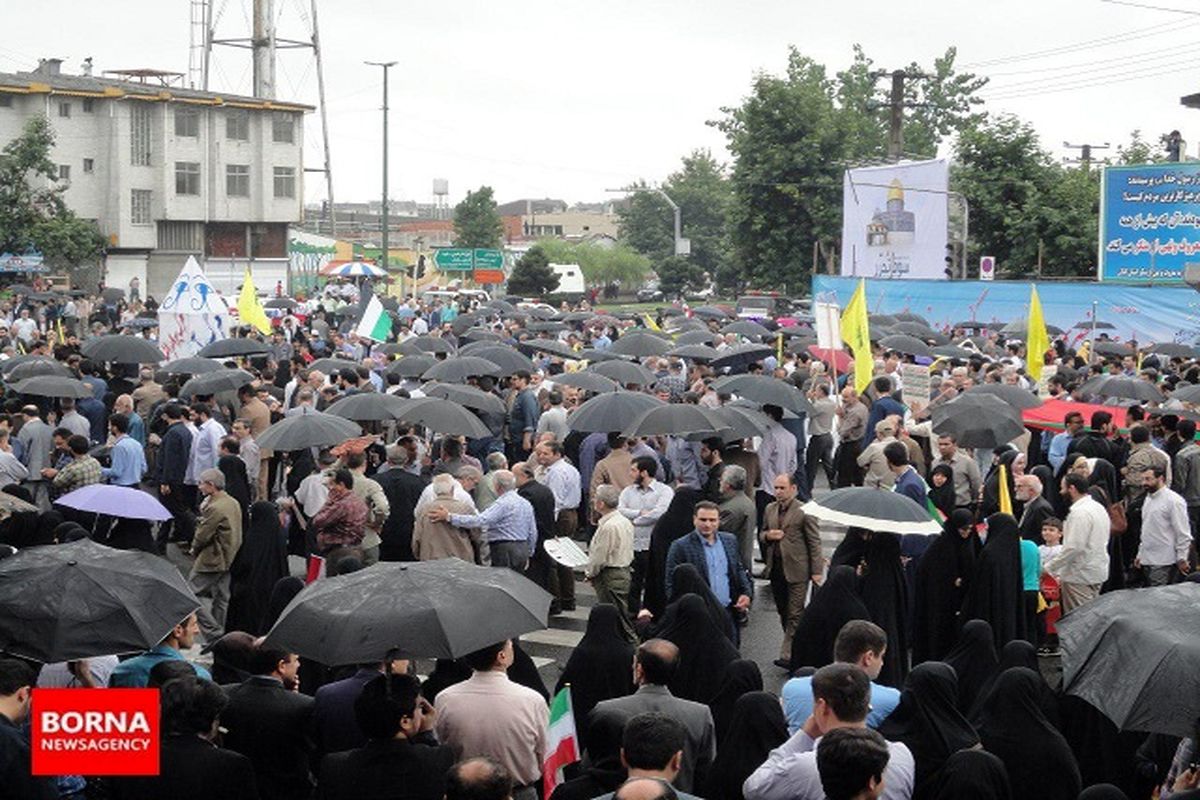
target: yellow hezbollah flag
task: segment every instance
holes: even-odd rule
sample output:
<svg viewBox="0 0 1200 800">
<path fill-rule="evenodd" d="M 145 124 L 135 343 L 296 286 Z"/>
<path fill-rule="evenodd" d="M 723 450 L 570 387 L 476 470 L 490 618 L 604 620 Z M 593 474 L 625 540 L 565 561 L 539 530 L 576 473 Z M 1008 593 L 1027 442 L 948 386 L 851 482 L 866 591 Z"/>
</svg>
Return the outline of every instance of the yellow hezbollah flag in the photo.
<svg viewBox="0 0 1200 800">
<path fill-rule="evenodd" d="M 840 334 L 844 345 L 850 349 L 854 359 L 854 388 L 861 393 L 866 389 L 870 382 L 873 370 L 873 358 L 870 343 L 867 307 L 865 293 L 865 280 L 861 280 L 842 316 L 840 323 Z"/>
<path fill-rule="evenodd" d="M 270 322 L 256 293 L 252 279 L 250 268 L 247 267 L 243 284 L 237 305 L 239 318 L 243 324 L 251 325 L 266 335 L 272 331 Z"/>
<path fill-rule="evenodd" d="M 1027 325 L 1026 352 L 1027 372 L 1034 381 L 1040 380 L 1045 360 L 1045 353 L 1050 349 L 1050 345 L 1041 304 L 1035 286 L 1031 287 L 1030 304 Z"/>
<path fill-rule="evenodd" d="M 649 313 L 645 313 L 643 316 L 647 328 L 656 332 L 660 332 L 661 330 L 660 326 L 655 321 L 653 317 Z"/>
<path fill-rule="evenodd" d="M 998 503 L 1000 513 L 1013 514 L 1012 502 L 1008 487 L 1008 480 L 1007 467 L 1002 464 L 999 467 L 999 479 L 998 484 L 999 492 Z"/>
</svg>

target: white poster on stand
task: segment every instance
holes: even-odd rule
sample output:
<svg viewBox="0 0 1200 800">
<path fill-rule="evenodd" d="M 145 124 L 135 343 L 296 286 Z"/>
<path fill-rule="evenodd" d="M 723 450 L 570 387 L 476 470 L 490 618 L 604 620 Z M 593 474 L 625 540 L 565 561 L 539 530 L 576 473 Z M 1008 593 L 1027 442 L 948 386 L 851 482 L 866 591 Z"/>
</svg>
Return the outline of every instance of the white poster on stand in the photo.
<svg viewBox="0 0 1200 800">
<path fill-rule="evenodd" d="M 843 276 L 890 279 L 908 278 L 945 279 L 948 214 L 948 161 L 929 160 L 847 170 L 844 177 L 843 225 L 841 271 Z"/>
<path fill-rule="evenodd" d="M 194 257 L 189 257 L 184 267 L 165 295 L 158 309 L 159 327 L 159 345 L 169 361 L 195 355 L 207 344 L 226 337 L 230 319 L 227 305 L 210 282 Z"/>
</svg>

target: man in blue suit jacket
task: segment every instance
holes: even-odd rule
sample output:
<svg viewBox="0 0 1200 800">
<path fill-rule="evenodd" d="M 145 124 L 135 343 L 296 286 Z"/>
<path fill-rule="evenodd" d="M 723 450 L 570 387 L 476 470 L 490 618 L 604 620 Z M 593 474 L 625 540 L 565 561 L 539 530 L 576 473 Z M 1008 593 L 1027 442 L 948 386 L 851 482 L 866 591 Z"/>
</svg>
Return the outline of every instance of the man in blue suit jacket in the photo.
<svg viewBox="0 0 1200 800">
<path fill-rule="evenodd" d="M 694 530 L 672 543 L 667 554 L 665 584 L 667 595 L 671 596 L 674 569 L 678 564 L 691 563 L 704 578 L 718 601 L 734 615 L 734 631 L 739 630 L 736 615 L 749 609 L 752 593 L 752 585 L 747 568 L 741 563 L 737 538 L 732 534 L 719 531 L 719 507 L 711 501 L 700 501 L 694 506 Z"/>
</svg>

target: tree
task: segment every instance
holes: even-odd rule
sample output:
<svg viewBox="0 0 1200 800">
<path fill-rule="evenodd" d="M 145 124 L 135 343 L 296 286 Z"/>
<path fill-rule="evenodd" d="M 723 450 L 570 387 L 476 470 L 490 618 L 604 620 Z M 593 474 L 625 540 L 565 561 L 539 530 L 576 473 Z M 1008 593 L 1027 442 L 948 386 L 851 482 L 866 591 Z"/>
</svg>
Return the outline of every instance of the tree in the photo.
<svg viewBox="0 0 1200 800">
<path fill-rule="evenodd" d="M 1142 137 L 1141 129 L 1134 129 L 1130 135 L 1130 142 L 1123 146 L 1119 145 L 1117 149 L 1117 163 L 1123 165 L 1135 165 L 1155 163 L 1163 161 L 1166 153 L 1161 148 L 1156 148 Z"/>
<path fill-rule="evenodd" d="M 685 257 L 677 256 L 670 256 L 659 263 L 656 270 L 659 280 L 659 286 L 665 299 L 673 299 L 683 296 L 687 291 L 701 288 L 704 282 L 705 272 L 695 261 Z"/>
<path fill-rule="evenodd" d="M 518 261 L 508 279 L 508 291 L 513 294 L 528 296 L 541 296 L 553 293 L 559 285 L 559 277 L 549 266 L 550 261 L 542 247 L 534 244 Z"/>
<path fill-rule="evenodd" d="M 27 121 L 22 133 L 0 151 L 0 252 L 22 253 L 31 250 L 41 252 L 48 265 L 72 269 L 98 259 L 103 253 L 105 240 L 94 224 L 80 218 L 66 206 L 62 198 L 66 186 L 56 185 L 57 169 L 49 154 L 54 144 L 53 130 L 45 116 L 36 116 Z"/>
<path fill-rule="evenodd" d="M 503 224 L 499 216 L 491 187 L 482 186 L 476 191 L 467 193 L 466 198 L 456 206 L 454 220 L 455 243 L 456 247 L 471 248 L 497 249 L 501 246 L 504 235 Z"/>
<path fill-rule="evenodd" d="M 697 150 L 684 157 L 681 169 L 667 178 L 664 189 L 681 208 L 682 235 L 690 240 L 691 248 L 690 260 L 725 288 L 735 288 L 739 281 L 730 253 L 728 220 L 732 197 L 730 184 L 723 167 L 708 150 Z"/>
<path fill-rule="evenodd" d="M 624 244 L 653 261 L 664 259 L 674 254 L 673 212 L 669 204 L 656 192 L 643 190 L 648 186 L 644 181 L 636 185 L 638 190 L 631 193 L 625 206 L 618 208 L 619 239 Z"/>
<path fill-rule="evenodd" d="M 594 242 L 571 242 L 561 239 L 547 238 L 538 241 L 538 245 L 546 255 L 550 263 L 578 264 L 588 285 L 603 286 L 615 282 L 627 286 L 639 285 L 650 270 L 650 260 L 625 244 L 607 246 Z"/>
</svg>

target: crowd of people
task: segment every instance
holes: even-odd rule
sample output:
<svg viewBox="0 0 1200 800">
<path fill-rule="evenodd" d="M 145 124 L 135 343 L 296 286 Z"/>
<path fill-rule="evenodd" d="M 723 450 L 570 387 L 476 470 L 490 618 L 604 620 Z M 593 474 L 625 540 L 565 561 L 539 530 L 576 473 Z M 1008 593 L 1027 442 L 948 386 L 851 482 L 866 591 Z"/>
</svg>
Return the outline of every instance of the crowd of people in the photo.
<svg viewBox="0 0 1200 800">
<path fill-rule="evenodd" d="M 1169 389 L 1200 381 L 1200 367 L 1183 358 L 1085 360 L 1057 342 L 1049 394 L 1077 404 L 1054 436 L 1033 428 L 997 450 L 968 449 L 932 429 L 932 410 L 981 384 L 1005 384 L 1034 395 L 1023 348 L 993 336 L 970 358 L 933 362 L 930 396 L 913 405 L 899 368 L 914 357 L 882 348 L 865 391 L 784 336 L 731 370 L 795 388 L 804 404 L 752 404 L 761 428 L 749 439 L 578 430 L 572 419 L 598 393 L 581 387 L 581 365 L 607 360 L 623 337 L 675 327 L 680 315 L 617 318 L 582 306 L 551 321 L 505 305 L 465 307 L 411 300 L 397 308 L 389 341 L 378 343 L 354 333 L 359 303 L 317 298 L 279 311 L 272 333 L 235 332 L 261 342 L 261 353 L 227 361 L 249 377 L 229 391 L 193 392 L 169 364 L 95 364 L 81 349 L 88 340 L 111 332 L 154 337 L 140 300 L 18 296 L 0 308 L 0 354 L 15 364 L 53 360 L 93 390 L 80 400 L 19 395 L 8 380 L 0 422 L 1 491 L 36 505 L 0 520 L 5 554 L 89 537 L 113 547 L 154 552 L 181 566 L 202 604 L 151 650 L 44 666 L 0 658 L 0 779 L 20 797 L 369 797 L 533 800 L 542 794 L 550 692 L 518 639 L 501 641 L 456 660 L 441 660 L 422 683 L 412 653 L 390 652 L 367 664 L 324 664 L 270 647 L 262 639 L 304 584 L 296 563 L 333 577 L 385 562 L 453 558 L 521 573 L 550 593 L 552 618 L 577 609 L 576 583 L 588 581 L 598 600 L 554 690 L 569 686 L 582 758 L 553 790 L 554 799 L 958 798 L 1193 797 L 1200 777 L 1192 763 L 1198 739 L 1120 731 L 1093 707 L 1050 686 L 1038 657 L 1057 655 L 1054 621 L 1113 589 L 1176 583 L 1192 573 L 1200 508 L 1200 452 L 1190 411 L 1178 400 L 1124 408 L 1125 430 L 1077 388 L 1093 372 L 1116 372 Z M 32 686 L 161 687 L 163 733 L 162 772 L 157 778 L 31 778 L 23 725 Z M 482 400 L 467 407 L 489 433 L 470 437 L 403 419 L 362 423 L 362 437 L 289 452 L 264 451 L 257 441 L 271 426 L 364 393 L 440 397 L 404 360 L 451 361 L 470 340 L 531 354 L 530 367 L 465 377 Z M 906 495 L 945 523 L 937 537 L 851 527 L 830 553 L 805 502 L 824 487 L 864 486 Z M 710 358 L 670 354 L 639 359 L 648 376 L 622 387 L 671 403 L 718 409 L 754 400 L 723 391 Z M 155 494 L 172 515 L 164 524 L 81 513 L 54 504 L 69 491 L 102 482 Z M 775 607 L 782 641 L 773 666 L 741 657 L 742 639 L 754 604 Z M 696 316 L 688 327 L 703 332 L 717 356 L 740 352 L 745 334 L 721 332 L 727 320 Z M 587 564 L 573 570 L 546 543 L 563 537 L 587 544 Z M 788 671 L 780 697 L 764 691 L 762 667 Z"/>
</svg>

